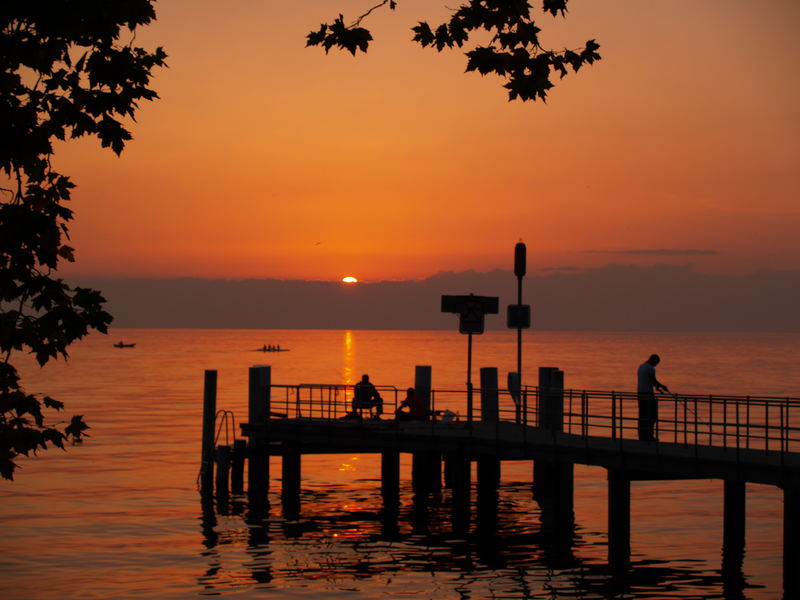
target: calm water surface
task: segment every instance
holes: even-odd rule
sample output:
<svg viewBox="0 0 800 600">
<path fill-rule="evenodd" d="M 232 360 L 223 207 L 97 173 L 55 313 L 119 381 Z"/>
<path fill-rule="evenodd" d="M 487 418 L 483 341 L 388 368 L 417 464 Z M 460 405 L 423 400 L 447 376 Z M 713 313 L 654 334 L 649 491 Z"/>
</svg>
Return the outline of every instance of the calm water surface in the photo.
<svg viewBox="0 0 800 600">
<path fill-rule="evenodd" d="M 65 415 L 84 414 L 92 435 L 83 445 L 21 461 L 16 483 L 0 482 L 0 597 L 5 599 L 184 598 L 219 595 L 243 598 L 720 598 L 775 599 L 781 597 L 782 495 L 770 486 L 748 485 L 746 553 L 741 584 L 724 583 L 720 575 L 722 535 L 722 483 L 718 481 L 635 482 L 632 487 L 632 569 L 623 577 L 613 576 L 606 563 L 606 477 L 604 469 L 575 466 L 576 537 L 571 549 L 557 546 L 541 529 L 539 507 L 531 498 L 531 462 L 504 464 L 498 527 L 486 535 L 477 522 L 468 536 L 453 535 L 447 493 L 423 511 L 414 505 L 410 487 L 410 460 L 402 459 L 401 516 L 395 528 L 380 520 L 379 458 L 371 455 L 303 457 L 302 519 L 288 522 L 281 514 L 278 479 L 272 484 L 270 510 L 256 513 L 240 497 L 219 505 L 203 505 L 197 492 L 203 369 L 219 370 L 218 407 L 233 410 L 240 420 L 246 416 L 247 368 L 254 364 L 271 364 L 274 383 L 353 383 L 366 371 L 375 382 L 403 388 L 413 384 L 414 364 L 432 365 L 434 388 L 462 389 L 466 380 L 466 338 L 453 332 L 189 330 L 115 330 L 110 337 L 94 336 L 75 347 L 71 361 L 39 369 L 29 360 L 21 364 L 28 391 L 49 394 L 67 403 Z M 800 336 L 785 334 L 625 334 L 536 332 L 528 334 L 524 348 L 526 383 L 533 383 L 537 366 L 558 366 L 566 372 L 566 387 L 630 391 L 636 368 L 652 351 L 663 356 L 658 377 L 677 392 L 800 396 Z M 503 372 L 516 369 L 515 333 L 493 332 L 475 338 L 474 368 L 497 366 Z M 275 342 L 290 352 L 258 354 L 251 350 Z M 113 341 L 136 342 L 135 349 L 114 349 Z M 273 479 L 281 474 L 277 462 L 271 469 Z"/>
</svg>

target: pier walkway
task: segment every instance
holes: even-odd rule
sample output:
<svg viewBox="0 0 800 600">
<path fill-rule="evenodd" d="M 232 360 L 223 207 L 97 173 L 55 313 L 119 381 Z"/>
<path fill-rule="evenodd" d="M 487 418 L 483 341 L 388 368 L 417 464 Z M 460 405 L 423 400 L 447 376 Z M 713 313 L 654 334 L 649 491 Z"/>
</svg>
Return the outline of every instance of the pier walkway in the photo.
<svg viewBox="0 0 800 600">
<path fill-rule="evenodd" d="M 280 454 L 280 443 L 300 443 L 308 453 L 334 453 L 437 450 L 445 452 L 468 448 L 471 455 L 509 460 L 544 458 L 609 468 L 624 468 L 654 477 L 731 479 L 782 486 L 800 487 L 800 399 L 741 396 L 659 395 L 660 413 L 656 428 L 660 442 L 649 442 L 637 440 L 637 399 L 634 393 L 564 390 L 530 387 L 523 391 L 527 400 L 524 414 L 507 389 L 477 389 L 473 394 L 483 401 L 475 406 L 472 422 L 460 416 L 466 403 L 466 391 L 430 391 L 431 411 L 440 414 L 447 410 L 457 414 L 456 420 L 399 421 L 392 418 L 397 402 L 396 388 L 384 388 L 379 391 L 390 399 L 381 420 L 344 418 L 350 411 L 350 393 L 347 386 L 322 385 L 272 386 L 271 411 L 286 416 L 242 425 L 242 433 L 248 437 L 262 437 L 273 445 L 271 453 Z M 543 425 L 545 405 L 562 404 L 561 426 Z M 497 407 L 488 421 L 483 414 L 488 395 Z"/>
<path fill-rule="evenodd" d="M 290 443 L 302 445 L 303 453 L 378 453 L 390 450 L 409 453 L 424 451 L 452 452 L 467 448 L 474 458 L 491 457 L 501 460 L 542 459 L 629 470 L 640 478 L 716 478 L 782 486 L 800 486 L 800 453 L 668 442 L 645 442 L 633 439 L 613 438 L 545 430 L 537 427 L 519 425 L 513 422 L 475 423 L 469 428 L 465 422 L 437 423 L 399 421 L 345 420 L 338 421 L 318 418 L 270 420 L 268 424 L 242 424 L 242 432 L 247 437 L 268 440 L 264 451 L 271 455 L 282 455 L 284 444 Z"/>
</svg>

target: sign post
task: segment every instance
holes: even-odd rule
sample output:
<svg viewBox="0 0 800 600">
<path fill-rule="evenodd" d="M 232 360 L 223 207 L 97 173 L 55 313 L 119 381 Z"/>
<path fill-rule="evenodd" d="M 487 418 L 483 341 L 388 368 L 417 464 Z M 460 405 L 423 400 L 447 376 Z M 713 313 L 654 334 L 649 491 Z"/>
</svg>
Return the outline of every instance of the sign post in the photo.
<svg viewBox="0 0 800 600">
<path fill-rule="evenodd" d="M 471 425 L 473 418 L 473 391 L 471 375 L 472 365 L 472 335 L 484 333 L 484 315 L 489 314 L 498 314 L 499 297 L 488 297 L 471 295 L 465 296 L 455 296 L 443 295 L 441 302 L 441 311 L 459 314 L 459 332 L 468 336 L 467 368 L 467 422 Z"/>
<path fill-rule="evenodd" d="M 515 245 L 514 262 L 514 273 L 517 278 L 517 305 L 508 305 L 507 322 L 508 327 L 517 329 L 517 382 L 522 397 L 515 400 L 522 403 L 522 422 L 526 424 L 527 420 L 527 395 L 522 389 L 522 329 L 530 328 L 530 306 L 522 304 L 522 280 L 526 273 L 526 246 L 522 241 Z"/>
</svg>

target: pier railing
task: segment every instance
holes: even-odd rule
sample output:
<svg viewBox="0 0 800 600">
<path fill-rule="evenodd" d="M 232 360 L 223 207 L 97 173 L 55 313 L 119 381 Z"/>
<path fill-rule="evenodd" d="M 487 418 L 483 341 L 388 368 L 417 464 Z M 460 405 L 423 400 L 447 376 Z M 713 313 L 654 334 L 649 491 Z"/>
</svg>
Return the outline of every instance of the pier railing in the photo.
<svg viewBox="0 0 800 600">
<path fill-rule="evenodd" d="M 800 398 L 782 398 L 757 396 L 657 394 L 658 410 L 655 433 L 660 442 L 782 452 L 800 452 Z M 514 422 L 521 425 L 542 426 L 545 420 L 543 406 L 556 398 L 563 401 L 563 413 L 558 420 L 562 424 L 561 431 L 583 437 L 596 436 L 622 440 L 638 438 L 638 398 L 637 393 L 526 387 L 518 394 L 505 389 L 490 390 L 498 396 L 498 418 L 500 422 Z M 342 419 L 352 415 L 353 386 L 322 384 L 272 385 L 271 411 L 274 416 L 298 419 Z M 431 428 L 448 421 L 466 422 L 468 391 L 462 390 L 432 390 L 430 396 Z M 400 390 L 391 386 L 377 386 L 384 402 L 382 420 L 392 420 L 402 398 Z M 473 407 L 473 420 L 481 422 L 481 389 L 472 390 Z"/>
<path fill-rule="evenodd" d="M 789 452 L 800 452 L 800 399 L 750 396 L 711 395 L 657 394 L 658 414 L 654 432 L 660 441 L 690 445 L 718 446 L 728 448 Z M 638 397 L 637 393 L 573 390 L 564 390 L 564 431 L 584 436 L 593 435 L 610 437 L 616 439 L 638 439 Z M 533 390 L 537 400 L 541 391 Z"/>
</svg>

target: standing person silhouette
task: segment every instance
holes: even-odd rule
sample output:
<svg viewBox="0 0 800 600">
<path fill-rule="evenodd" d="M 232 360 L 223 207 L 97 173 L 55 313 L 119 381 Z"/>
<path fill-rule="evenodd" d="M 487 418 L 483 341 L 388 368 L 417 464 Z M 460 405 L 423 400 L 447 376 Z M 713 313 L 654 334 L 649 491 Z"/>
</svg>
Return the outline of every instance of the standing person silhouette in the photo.
<svg viewBox="0 0 800 600">
<path fill-rule="evenodd" d="M 378 418 L 383 412 L 383 400 L 375 387 L 369 380 L 369 376 L 365 374 L 361 377 L 361 381 L 354 386 L 354 394 L 352 402 L 352 409 L 354 414 L 363 409 L 367 409 L 376 408 L 376 413 L 375 418 Z"/>
<path fill-rule="evenodd" d="M 669 392 L 668 388 L 657 380 L 655 368 L 660 362 L 660 358 L 657 354 L 653 354 L 638 368 L 637 377 L 637 395 L 639 412 L 638 429 L 639 440 L 648 441 L 657 441 L 655 434 L 655 425 L 658 419 L 658 402 L 655 396 L 655 391 L 664 392 Z"/>
</svg>

